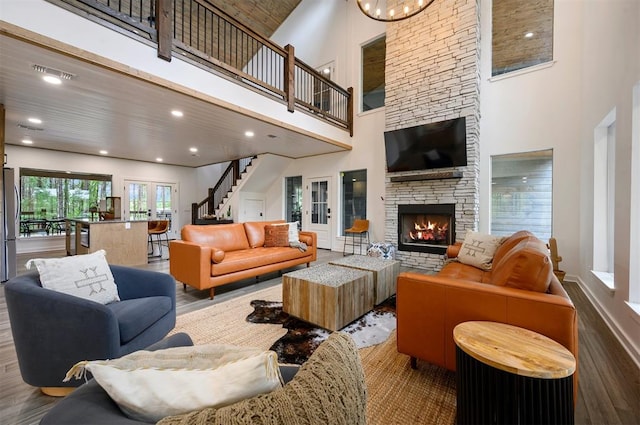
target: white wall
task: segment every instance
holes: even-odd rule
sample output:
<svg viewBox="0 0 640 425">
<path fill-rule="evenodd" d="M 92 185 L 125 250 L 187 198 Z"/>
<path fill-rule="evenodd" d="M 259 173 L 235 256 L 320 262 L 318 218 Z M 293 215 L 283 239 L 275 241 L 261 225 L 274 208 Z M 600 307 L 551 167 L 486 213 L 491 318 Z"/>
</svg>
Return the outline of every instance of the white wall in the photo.
<svg viewBox="0 0 640 425">
<path fill-rule="evenodd" d="M 481 1 L 481 69 L 480 106 L 481 110 L 480 137 L 480 231 L 489 232 L 491 219 L 491 156 L 519 152 L 553 149 L 553 235 L 557 240 L 559 252 L 563 259 L 559 267 L 568 273 L 567 279 L 575 279 L 578 273 L 579 233 L 578 217 L 579 211 L 580 163 L 580 136 L 581 104 L 580 95 L 581 55 L 580 38 L 575 35 L 581 32 L 580 19 L 574 19 L 579 9 L 576 1 L 556 0 L 554 19 L 554 64 L 550 67 L 510 77 L 491 79 L 491 1 Z"/>
<path fill-rule="evenodd" d="M 554 62 L 552 66 L 504 78 L 491 79 L 491 55 L 486 53 L 481 56 L 481 128 L 480 135 L 481 157 L 480 228 L 485 231 L 490 230 L 491 198 L 491 155 L 552 148 L 554 153 L 553 200 L 553 233 L 558 242 L 559 254 L 564 258 L 559 267 L 567 272 L 566 279 L 578 281 L 608 324 L 634 359 L 640 366 L 640 317 L 627 306 L 629 282 L 630 178 L 632 89 L 640 80 L 640 5 L 637 0 L 594 0 L 583 2 L 572 0 L 556 0 L 554 18 Z M 593 255 L 593 130 L 614 107 L 616 111 L 615 270 L 615 290 L 611 291 L 592 275 Z M 481 2 L 482 52 L 491 52 L 491 1 Z"/>
<path fill-rule="evenodd" d="M 342 250 L 343 238 L 336 236 L 341 233 L 339 216 L 340 172 L 367 168 L 367 217 L 370 221 L 370 240 L 384 240 L 384 200 L 385 159 L 383 134 L 385 126 L 384 108 L 365 113 L 359 113 L 361 72 L 360 61 L 362 45 L 385 32 L 385 25 L 366 18 L 357 8 L 356 2 L 340 0 L 304 0 L 271 38 L 279 44 L 291 44 L 295 46 L 297 56 L 312 67 L 318 67 L 333 60 L 336 65 L 334 80 L 343 87 L 353 87 L 355 99 L 354 136 L 351 140 L 353 150 L 349 152 L 332 154 L 296 160 L 283 170 L 279 179 L 267 192 L 267 218 L 282 218 L 284 209 L 283 190 L 283 178 L 291 176 L 303 176 L 303 185 L 308 178 L 330 176 L 332 181 L 334 197 L 330 200 L 332 223 L 332 250 Z M 308 217 L 303 211 L 303 223 Z"/>
<path fill-rule="evenodd" d="M 629 298 L 629 271 L 630 261 L 637 263 L 637 257 L 630 260 L 630 223 L 639 219 L 630 215 L 632 109 L 632 88 L 640 82 L 640 3 L 636 0 L 619 0 L 614 2 L 600 1 L 585 2 L 580 15 L 584 21 L 580 35 L 583 42 L 581 64 L 583 75 L 580 96 L 582 107 L 582 118 L 580 128 L 581 151 L 580 234 L 579 282 L 600 313 L 640 366 L 640 316 L 625 303 Z M 613 292 L 590 273 L 593 267 L 593 206 L 595 201 L 593 196 L 594 156 L 594 129 L 614 107 L 616 112 L 615 161 L 615 221 L 614 262 L 615 288 Z"/>
<path fill-rule="evenodd" d="M 112 195 L 123 197 L 124 180 L 131 180 L 176 183 L 179 191 L 177 229 L 191 221 L 191 201 L 202 196 L 196 192 L 196 182 L 197 174 L 195 169 L 191 168 L 100 157 L 61 152 L 11 145 L 5 145 L 5 152 L 7 156 L 7 167 L 16 169 L 16 180 L 15 184 L 19 186 L 19 168 L 28 168 L 93 173 L 112 175 Z M 53 249 L 64 249 L 64 240 L 61 236 L 51 238 L 19 238 L 17 246 L 18 252 L 35 252 Z"/>
</svg>

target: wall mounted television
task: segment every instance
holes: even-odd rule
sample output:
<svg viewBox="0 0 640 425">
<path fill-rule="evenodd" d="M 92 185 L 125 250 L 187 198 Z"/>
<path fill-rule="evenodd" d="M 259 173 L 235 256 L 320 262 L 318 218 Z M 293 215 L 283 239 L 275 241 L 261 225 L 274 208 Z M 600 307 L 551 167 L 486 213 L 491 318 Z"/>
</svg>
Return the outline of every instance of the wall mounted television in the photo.
<svg viewBox="0 0 640 425">
<path fill-rule="evenodd" d="M 453 119 L 384 132 L 387 172 L 395 172 L 421 170 L 461 166 L 467 166 L 466 139 L 466 121 L 465 116 Z"/>
</svg>

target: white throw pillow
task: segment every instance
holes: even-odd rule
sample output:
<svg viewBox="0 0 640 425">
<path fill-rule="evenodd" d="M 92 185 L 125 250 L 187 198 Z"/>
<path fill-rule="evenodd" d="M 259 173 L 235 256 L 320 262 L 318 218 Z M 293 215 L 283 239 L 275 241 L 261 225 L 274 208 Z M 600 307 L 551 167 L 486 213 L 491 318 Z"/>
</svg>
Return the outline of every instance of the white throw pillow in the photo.
<svg viewBox="0 0 640 425">
<path fill-rule="evenodd" d="M 80 378 L 87 371 L 91 372 L 98 383 L 130 418 L 154 423 L 167 416 L 182 414 L 210 407 L 221 407 L 241 400 L 272 391 L 283 386 L 275 352 L 224 345 L 211 344 L 191 347 L 177 347 L 154 351 L 139 351 L 114 360 L 79 362 L 67 374 L 65 382 L 73 377 Z"/>
<path fill-rule="evenodd" d="M 461 263 L 477 267 L 483 270 L 491 270 L 492 263 L 495 252 L 505 238 L 471 231 L 467 231 L 464 241 L 459 251 L 457 258 Z"/>
<path fill-rule="evenodd" d="M 120 301 L 116 284 L 106 259 L 105 250 L 100 250 L 90 254 L 70 256 L 61 258 L 31 259 L 26 264 L 26 268 L 30 269 L 32 265 L 35 265 L 40 275 L 40 280 L 43 288 L 49 289 L 86 299 L 103 304 Z"/>
<path fill-rule="evenodd" d="M 289 226 L 289 243 L 297 243 L 299 240 L 298 221 L 294 222 L 287 223 Z"/>
</svg>

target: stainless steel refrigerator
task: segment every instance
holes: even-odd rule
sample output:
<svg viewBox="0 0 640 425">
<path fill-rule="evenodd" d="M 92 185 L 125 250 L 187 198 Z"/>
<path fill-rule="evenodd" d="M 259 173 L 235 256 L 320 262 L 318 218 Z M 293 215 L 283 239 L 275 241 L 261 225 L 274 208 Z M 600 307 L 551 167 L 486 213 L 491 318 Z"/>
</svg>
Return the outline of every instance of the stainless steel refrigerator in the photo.
<svg viewBox="0 0 640 425">
<path fill-rule="evenodd" d="M 3 173 L 2 202 L 0 206 L 2 218 L 2 227 L 0 228 L 2 243 L 0 247 L 0 266 L 0 281 L 4 282 L 15 276 L 17 272 L 16 241 L 16 232 L 18 225 L 20 205 L 18 191 L 15 185 L 15 173 L 13 168 L 3 168 Z"/>
</svg>

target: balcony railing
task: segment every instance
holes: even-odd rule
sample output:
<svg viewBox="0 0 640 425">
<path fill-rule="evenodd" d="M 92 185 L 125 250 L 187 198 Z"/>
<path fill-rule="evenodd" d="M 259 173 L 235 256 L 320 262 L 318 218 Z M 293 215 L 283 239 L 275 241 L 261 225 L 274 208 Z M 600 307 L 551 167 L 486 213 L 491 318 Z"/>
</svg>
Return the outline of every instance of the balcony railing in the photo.
<svg viewBox="0 0 640 425">
<path fill-rule="evenodd" d="M 353 100 L 352 89 L 344 89 L 295 57 L 293 46 L 281 47 L 249 29 L 206 0 L 47 0 L 55 4 L 74 6 L 70 10 L 77 9 L 119 30 L 131 31 L 157 44 L 159 57 L 171 61 L 172 52 L 214 69 L 255 90 L 283 101 L 290 112 L 305 110 L 324 120 L 349 131 L 352 136 L 353 124 Z"/>
</svg>

